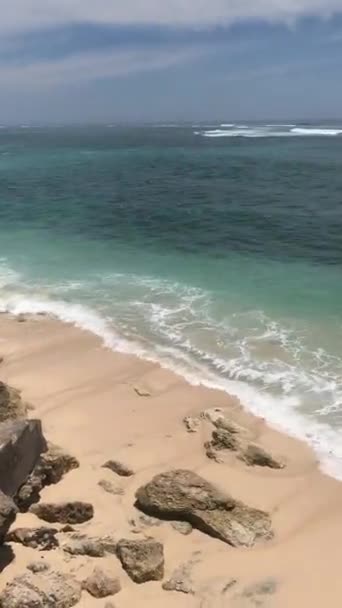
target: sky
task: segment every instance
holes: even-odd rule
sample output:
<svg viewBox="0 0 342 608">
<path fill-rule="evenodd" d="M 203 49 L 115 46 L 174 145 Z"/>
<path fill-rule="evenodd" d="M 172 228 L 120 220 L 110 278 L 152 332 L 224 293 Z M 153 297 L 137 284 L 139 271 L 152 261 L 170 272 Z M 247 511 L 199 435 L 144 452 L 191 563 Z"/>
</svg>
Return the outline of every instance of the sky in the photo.
<svg viewBox="0 0 342 608">
<path fill-rule="evenodd" d="M 342 0 L 13 0 L 7 3 L 0 0 L 0 124 L 30 124 L 82 122 L 152 122 L 204 121 L 301 119 L 306 120 L 342 118 Z"/>
</svg>

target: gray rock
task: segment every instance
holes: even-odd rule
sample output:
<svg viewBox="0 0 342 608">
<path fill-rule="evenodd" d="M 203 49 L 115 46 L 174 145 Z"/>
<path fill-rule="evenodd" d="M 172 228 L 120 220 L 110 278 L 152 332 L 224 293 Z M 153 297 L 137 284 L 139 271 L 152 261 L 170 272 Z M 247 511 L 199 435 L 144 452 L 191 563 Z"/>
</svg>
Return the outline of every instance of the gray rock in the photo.
<svg viewBox="0 0 342 608">
<path fill-rule="evenodd" d="M 122 477 L 129 477 L 134 475 L 134 471 L 126 465 L 118 461 L 110 460 L 103 465 L 103 469 L 104 468 L 110 469 L 113 472 Z"/>
<path fill-rule="evenodd" d="M 0 604 L 2 608 L 70 608 L 77 604 L 81 598 L 81 586 L 72 576 L 52 571 L 48 571 L 34 574 L 30 572 L 17 577 L 11 582 L 7 584 L 0 596 Z"/>
<path fill-rule="evenodd" d="M 175 522 L 171 522 L 172 527 L 178 532 L 183 535 L 188 535 L 192 533 L 193 529 L 192 525 L 189 522 L 185 521 L 173 521 Z"/>
<path fill-rule="evenodd" d="M 120 496 L 124 494 L 124 490 L 122 487 L 115 484 L 107 480 L 99 480 L 98 485 L 106 492 L 116 496 Z"/>
<path fill-rule="evenodd" d="M 22 400 L 20 391 L 2 382 L 0 382 L 0 423 L 5 421 L 12 420 L 22 419 L 26 417 L 27 411 L 27 405 Z"/>
<path fill-rule="evenodd" d="M 201 412 L 201 417 L 206 420 L 212 423 L 213 424 L 215 424 L 218 419 L 224 418 L 224 410 L 221 408 L 209 408 Z"/>
<path fill-rule="evenodd" d="M 0 544 L 2 544 L 10 527 L 15 520 L 17 512 L 17 509 L 12 499 L 7 496 L 0 491 Z"/>
<path fill-rule="evenodd" d="M 136 491 L 137 506 L 146 513 L 166 519 L 175 518 L 186 521 L 203 532 L 234 546 L 252 546 L 258 539 L 267 539 L 272 536 L 270 516 L 263 511 L 248 507 L 242 503 L 223 493 L 210 483 L 191 471 L 183 470 L 174 470 L 155 477 L 147 484 Z"/>
<path fill-rule="evenodd" d="M 38 528 L 18 528 L 7 534 L 6 539 L 7 542 L 19 543 L 27 547 L 38 549 L 41 551 L 46 551 L 54 549 L 58 547 L 59 543 L 56 537 L 58 530 L 55 528 L 42 527 Z"/>
<path fill-rule="evenodd" d="M 188 417 L 185 417 L 183 421 L 187 431 L 190 433 L 194 433 L 198 432 L 201 424 L 200 418 L 187 416 Z"/>
<path fill-rule="evenodd" d="M 86 555 L 92 557 L 104 557 L 106 553 L 116 554 L 117 541 L 113 538 L 108 536 L 104 537 L 96 537 L 92 538 L 82 534 L 74 534 L 64 542 L 63 541 L 62 547 L 64 551 L 72 555 Z"/>
<path fill-rule="evenodd" d="M 284 464 L 279 461 L 275 459 L 261 447 L 257 445 L 253 444 L 249 444 L 245 450 L 241 453 L 241 459 L 245 462 L 250 466 L 255 466 L 266 467 L 274 469 L 280 469 L 284 468 Z"/>
<path fill-rule="evenodd" d="M 136 541 L 122 539 L 117 546 L 117 554 L 121 562 L 123 567 L 132 580 L 137 583 L 143 583 L 149 581 L 161 580 L 164 575 L 164 558 L 163 545 L 159 542 L 153 539 L 135 540 Z"/>
<path fill-rule="evenodd" d="M 220 457 L 218 453 L 213 446 L 211 441 L 204 443 L 205 452 L 207 457 L 208 458 L 216 462 L 217 463 L 221 463 L 223 462 L 221 457 Z"/>
<path fill-rule="evenodd" d="M 89 503 L 78 501 L 73 502 L 53 503 L 41 503 L 35 504 L 30 507 L 30 512 L 34 514 L 41 519 L 50 523 L 54 523 L 57 522 L 65 524 L 74 524 L 83 523 L 93 518 L 94 514 L 93 506 Z"/>
<path fill-rule="evenodd" d="M 34 503 L 38 502 L 40 498 L 40 493 L 44 486 L 58 483 L 63 477 L 68 472 L 79 467 L 79 463 L 77 459 L 69 454 L 61 448 L 50 443 L 49 442 L 47 451 L 41 455 L 34 469 L 31 474 L 18 492 L 15 498 L 16 503 L 21 511 L 25 511 Z"/>
<path fill-rule="evenodd" d="M 91 575 L 86 578 L 82 585 L 83 589 L 85 589 L 91 595 L 96 598 L 104 598 L 115 595 L 121 590 L 121 586 L 120 581 L 118 577 L 114 577 L 106 572 L 101 568 L 95 567 Z"/>
<path fill-rule="evenodd" d="M 239 448 L 239 442 L 235 434 L 223 428 L 218 428 L 213 431 L 212 435 L 211 446 L 216 450 L 226 450 L 237 451 Z"/>
<path fill-rule="evenodd" d="M 13 497 L 30 474 L 37 462 L 41 454 L 46 448 L 46 442 L 43 435 L 40 420 L 13 420 L 0 424 L 0 489 L 6 494 Z"/>
<path fill-rule="evenodd" d="M 37 562 L 32 562 L 27 565 L 27 569 L 31 571 L 31 572 L 35 574 L 45 572 L 49 570 L 50 570 L 50 566 L 47 562 L 43 561 L 35 561 Z"/>
<path fill-rule="evenodd" d="M 227 431 L 232 434 L 245 433 L 246 433 L 246 430 L 239 426 L 235 423 L 231 422 L 228 418 L 224 417 L 220 417 L 215 420 L 214 424 L 216 428 L 219 428 Z"/>
</svg>

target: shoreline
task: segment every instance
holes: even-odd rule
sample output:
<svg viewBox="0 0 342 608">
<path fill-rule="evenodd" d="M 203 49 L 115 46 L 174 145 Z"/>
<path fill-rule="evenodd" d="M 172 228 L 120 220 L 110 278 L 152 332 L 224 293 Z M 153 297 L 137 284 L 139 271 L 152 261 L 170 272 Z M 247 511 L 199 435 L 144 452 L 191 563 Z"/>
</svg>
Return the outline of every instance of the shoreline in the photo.
<svg viewBox="0 0 342 608">
<path fill-rule="evenodd" d="M 21 323 L 7 315 L 0 315 L 0 380 L 22 390 L 23 398 L 34 406 L 31 415 L 41 418 L 47 439 L 61 446 L 79 459 L 81 467 L 67 475 L 58 485 L 45 488 L 42 494 L 44 500 L 62 500 L 70 496 L 77 500 L 88 500 L 94 504 L 96 516 L 90 528 L 100 535 L 114 532 L 121 537 L 132 533 L 131 519 L 136 517 L 134 495 L 137 488 L 159 473 L 179 468 L 192 470 L 242 502 L 271 514 L 274 538 L 251 549 L 233 548 L 196 530 L 185 538 L 166 525 L 148 528 L 148 535 L 163 541 L 166 551 L 166 566 L 168 574 L 196 550 L 202 555 L 193 575 L 198 591 L 192 596 L 165 591 L 155 583 L 138 586 L 125 579 L 122 592 L 114 599 L 118 608 L 137 604 L 153 606 L 226 606 L 221 596 L 215 603 L 200 604 L 209 595 L 216 597 L 218 580 L 227 582 L 230 576 L 237 580 L 237 587 L 229 601 L 236 607 L 254 605 L 243 602 L 238 590 L 268 579 L 276 581 L 275 592 L 263 599 L 263 605 L 280 607 L 301 605 L 338 607 L 342 591 L 338 562 L 342 554 L 342 533 L 340 524 L 342 501 L 342 484 L 321 471 L 316 456 L 310 446 L 272 428 L 262 419 L 245 410 L 238 400 L 222 391 L 191 385 L 183 378 L 155 363 L 104 348 L 99 338 L 86 331 L 47 317 L 28 317 Z M 207 458 L 204 446 L 210 438 L 210 428 L 202 422 L 196 433 L 188 433 L 183 421 L 187 416 L 198 418 L 203 411 L 218 407 L 255 442 L 286 466 L 281 469 L 246 465 L 234 452 L 224 451 L 221 463 Z M 113 497 L 98 486 L 100 480 L 113 481 L 113 473 L 102 468 L 104 461 L 114 457 L 123 461 L 135 471 L 134 477 L 121 481 L 124 494 Z M 32 559 L 32 549 L 14 546 L 16 560 L 3 571 L 2 579 L 5 584 Z M 16 526 L 37 524 L 37 517 L 29 513 L 18 515 Z M 89 568 L 89 558 L 74 559 L 77 574 Z M 85 596 L 80 606 L 106 606 Z M 54 551 L 47 559 L 63 565 L 63 557 Z M 103 560 L 112 568 L 114 557 Z"/>
</svg>

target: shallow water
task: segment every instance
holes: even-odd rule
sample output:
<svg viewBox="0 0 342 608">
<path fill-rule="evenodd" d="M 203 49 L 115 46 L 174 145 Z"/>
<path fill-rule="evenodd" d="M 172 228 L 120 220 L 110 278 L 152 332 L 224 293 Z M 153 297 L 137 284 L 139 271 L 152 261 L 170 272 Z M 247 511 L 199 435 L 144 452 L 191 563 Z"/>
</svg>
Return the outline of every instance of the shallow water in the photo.
<svg viewBox="0 0 342 608">
<path fill-rule="evenodd" d="M 246 405 L 275 424 L 313 443 L 330 472 L 342 477 L 342 200 L 342 141 L 340 125 L 214 125 L 202 127 L 171 127 L 112 128 L 2 129 L 0 133 L 0 309 L 17 312 L 48 311 L 99 334 L 110 347 L 155 359 L 187 376 L 192 382 L 202 382 L 238 394 Z M 213 131 L 230 134 L 218 137 L 207 136 Z"/>
</svg>

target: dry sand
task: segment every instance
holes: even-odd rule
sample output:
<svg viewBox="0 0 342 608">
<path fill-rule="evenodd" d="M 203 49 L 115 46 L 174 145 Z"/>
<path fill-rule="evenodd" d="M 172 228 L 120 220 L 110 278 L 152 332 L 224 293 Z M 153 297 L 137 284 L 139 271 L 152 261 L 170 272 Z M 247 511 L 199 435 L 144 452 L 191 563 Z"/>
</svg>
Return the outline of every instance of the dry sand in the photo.
<svg viewBox="0 0 342 608">
<path fill-rule="evenodd" d="M 314 455 L 307 446 L 269 428 L 262 420 L 247 414 L 236 400 L 224 393 L 190 385 L 183 379 L 155 364 L 104 349 L 98 339 L 89 333 L 47 318 L 28 318 L 23 324 L 2 314 L 0 318 L 0 355 L 5 358 L 0 368 L 1 380 L 23 390 L 23 397 L 34 405 L 31 415 L 42 419 L 46 437 L 75 455 L 81 463 L 80 468 L 70 472 L 59 484 L 43 489 L 42 500 L 87 500 L 95 506 L 94 520 L 79 527 L 90 535 L 109 534 L 118 538 L 151 536 L 164 542 L 166 576 L 198 551 L 198 560 L 193 570 L 196 596 L 164 591 L 159 581 L 136 585 L 128 578 L 114 556 L 97 559 L 77 557 L 67 559 L 60 549 L 46 553 L 45 560 L 82 578 L 94 565 L 103 564 L 119 575 L 124 589 L 112 600 L 116 608 L 148 607 L 251 608 L 255 606 L 276 607 L 340 608 L 342 604 L 342 484 L 320 473 Z M 168 522 L 133 533 L 132 519 L 137 519 L 138 514 L 133 505 L 135 490 L 158 473 L 175 468 L 191 469 L 248 505 L 264 509 L 271 514 L 275 533 L 274 539 L 250 549 L 237 549 L 195 530 L 188 536 L 180 535 Z M 247 466 L 231 452 L 220 465 L 207 458 L 203 445 L 208 438 L 208 426 L 203 423 L 198 433 L 188 433 L 183 422 L 185 416 L 191 416 L 213 407 L 224 408 L 232 419 L 250 431 L 255 440 L 285 462 L 286 468 L 278 470 Z M 27 563 L 41 557 L 33 550 L 14 544 L 15 560 L 2 572 L 0 587 L 24 570 Z M 107 459 L 119 459 L 136 471 L 133 477 L 123 479 L 101 466 Z M 97 484 L 103 478 L 123 487 L 124 494 L 116 496 L 106 492 Z M 107 600 L 95 600 L 84 591 L 79 606 L 104 608 Z M 33 514 L 19 514 L 15 526 L 43 525 Z M 249 588 L 265 583 L 268 592 L 260 595 L 248 593 Z M 231 587 L 223 594 L 223 589 L 231 583 Z"/>
</svg>

